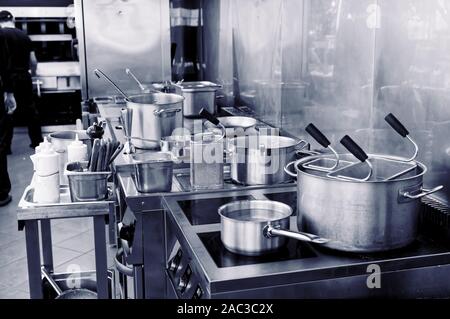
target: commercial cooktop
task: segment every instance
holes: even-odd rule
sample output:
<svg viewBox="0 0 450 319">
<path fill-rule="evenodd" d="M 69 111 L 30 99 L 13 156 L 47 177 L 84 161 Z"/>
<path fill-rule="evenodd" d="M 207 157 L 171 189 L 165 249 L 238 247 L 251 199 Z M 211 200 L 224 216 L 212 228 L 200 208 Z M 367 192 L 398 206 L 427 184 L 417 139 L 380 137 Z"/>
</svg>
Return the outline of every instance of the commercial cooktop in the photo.
<svg viewBox="0 0 450 319">
<path fill-rule="evenodd" d="M 163 198 L 164 206 L 167 213 L 167 221 L 175 240 L 167 240 L 168 243 L 176 243 L 168 247 L 167 272 L 169 298 L 293 298 L 394 297 L 398 298 L 419 297 L 450 297 L 450 286 L 442 282 L 442 276 L 450 276 L 450 241 L 432 237 L 436 230 L 429 227 L 421 227 L 421 233 L 415 242 L 406 248 L 382 253 L 366 254 L 344 253 L 289 239 L 286 246 L 273 254 L 257 257 L 242 256 L 228 251 L 223 245 L 220 238 L 220 217 L 217 213 L 217 207 L 234 200 L 257 199 L 267 199 L 283 201 L 295 209 L 296 186 L 287 186 L 275 189 L 245 190 L 210 194 L 188 195 Z M 428 203 L 423 205 L 422 222 L 434 222 L 442 212 L 432 207 Z M 380 271 L 382 287 L 372 289 L 367 283 L 374 271 Z M 296 216 L 291 216 L 291 230 L 296 230 Z"/>
<path fill-rule="evenodd" d="M 220 235 L 221 235 L 220 231 L 213 231 L 215 232 L 199 233 L 198 235 L 210 255 L 213 259 L 218 268 L 228 267 L 232 267 L 244 265 L 259 264 L 306 258 L 316 257 L 317 256 L 312 250 L 308 244 L 288 238 L 286 245 L 276 252 L 274 253 L 261 256 L 249 256 L 239 255 L 231 252 L 226 249 L 221 240 Z"/>
</svg>

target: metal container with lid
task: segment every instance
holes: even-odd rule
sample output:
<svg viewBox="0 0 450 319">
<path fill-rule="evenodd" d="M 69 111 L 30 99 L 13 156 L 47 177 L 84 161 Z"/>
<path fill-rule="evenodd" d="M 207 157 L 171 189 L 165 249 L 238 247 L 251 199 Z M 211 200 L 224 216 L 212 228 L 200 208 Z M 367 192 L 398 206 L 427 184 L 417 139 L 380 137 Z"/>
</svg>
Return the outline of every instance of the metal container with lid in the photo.
<svg viewBox="0 0 450 319">
<path fill-rule="evenodd" d="M 206 81 L 195 81 L 193 82 L 183 82 L 179 84 L 176 84 L 180 89 L 185 99 L 183 109 L 183 113 L 185 117 L 192 118 L 199 118 L 199 111 L 203 108 L 207 110 L 211 113 L 216 113 L 216 91 L 223 86 L 210 82 Z"/>
</svg>

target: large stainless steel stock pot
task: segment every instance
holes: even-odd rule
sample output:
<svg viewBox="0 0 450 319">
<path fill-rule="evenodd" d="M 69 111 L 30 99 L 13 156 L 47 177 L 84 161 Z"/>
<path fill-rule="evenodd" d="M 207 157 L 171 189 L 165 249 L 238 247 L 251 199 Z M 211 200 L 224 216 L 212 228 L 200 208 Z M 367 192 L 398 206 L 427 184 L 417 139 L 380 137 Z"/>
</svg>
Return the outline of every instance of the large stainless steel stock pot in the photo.
<svg viewBox="0 0 450 319">
<path fill-rule="evenodd" d="M 329 239 L 325 246 L 337 250 L 353 252 L 373 252 L 390 250 L 404 247 L 412 243 L 417 238 L 420 204 L 420 198 L 441 190 L 441 185 L 428 190 L 423 185 L 423 178 L 427 170 L 426 165 L 414 160 L 417 153 L 417 146 L 411 141 L 415 146 L 414 157 L 407 158 L 367 154 L 347 135 L 340 141 L 352 154 L 338 154 L 334 152 L 330 154 L 313 155 L 289 164 L 285 167 L 287 173 L 297 177 L 297 207 L 298 213 L 297 222 L 299 230 L 309 232 Z M 330 143 L 326 137 L 314 126 L 309 125 L 306 130 L 324 147 L 328 148 Z M 386 119 L 402 136 L 407 137 L 409 133 L 391 113 Z M 296 170 L 295 175 L 288 169 L 292 164 Z M 359 161 L 355 161 L 355 156 Z"/>
</svg>

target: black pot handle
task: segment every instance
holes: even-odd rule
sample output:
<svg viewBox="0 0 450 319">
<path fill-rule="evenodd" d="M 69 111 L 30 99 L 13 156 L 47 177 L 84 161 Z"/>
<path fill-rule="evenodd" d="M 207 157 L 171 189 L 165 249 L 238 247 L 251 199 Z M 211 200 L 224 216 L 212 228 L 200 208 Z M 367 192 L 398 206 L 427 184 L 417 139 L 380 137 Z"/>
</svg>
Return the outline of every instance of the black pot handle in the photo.
<svg viewBox="0 0 450 319">
<path fill-rule="evenodd" d="M 390 113 L 385 117 L 385 121 L 400 135 L 405 138 L 405 137 L 409 135 L 409 132 L 403 124 L 391 113 Z"/>
<path fill-rule="evenodd" d="M 364 163 L 368 158 L 368 156 L 364 151 L 350 136 L 346 135 L 339 142 L 351 153 L 359 160 Z"/>
<path fill-rule="evenodd" d="M 307 125 L 305 129 L 307 133 L 313 137 L 317 142 L 325 148 L 326 148 L 331 144 L 327 137 L 312 123 L 311 123 Z"/>
<path fill-rule="evenodd" d="M 210 122 L 217 126 L 220 124 L 220 121 L 212 114 L 204 108 L 202 108 L 199 113 L 200 117 L 201 116 Z"/>
</svg>

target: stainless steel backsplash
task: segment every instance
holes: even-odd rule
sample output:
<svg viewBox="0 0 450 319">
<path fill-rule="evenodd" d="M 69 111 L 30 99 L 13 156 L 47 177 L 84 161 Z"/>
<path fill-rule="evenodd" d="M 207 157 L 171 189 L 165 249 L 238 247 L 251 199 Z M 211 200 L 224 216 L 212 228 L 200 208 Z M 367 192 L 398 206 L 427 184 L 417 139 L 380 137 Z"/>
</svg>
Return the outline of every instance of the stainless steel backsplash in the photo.
<svg viewBox="0 0 450 319">
<path fill-rule="evenodd" d="M 206 79 L 224 84 L 224 98 L 219 101 L 224 105 L 248 105 L 264 120 L 300 137 L 309 138 L 303 128 L 312 121 L 328 135 L 333 144 L 342 151 L 338 141 L 345 134 L 352 135 L 367 152 L 409 156 L 412 150 L 409 144 L 392 130 L 383 119 L 386 114 L 392 112 L 403 121 L 420 147 L 419 159 L 429 167 L 424 183 L 430 186 L 445 184 L 446 190 L 437 195 L 449 203 L 450 196 L 450 1 L 435 0 L 204 0 L 205 30 L 216 30 L 205 35 Z"/>
</svg>

